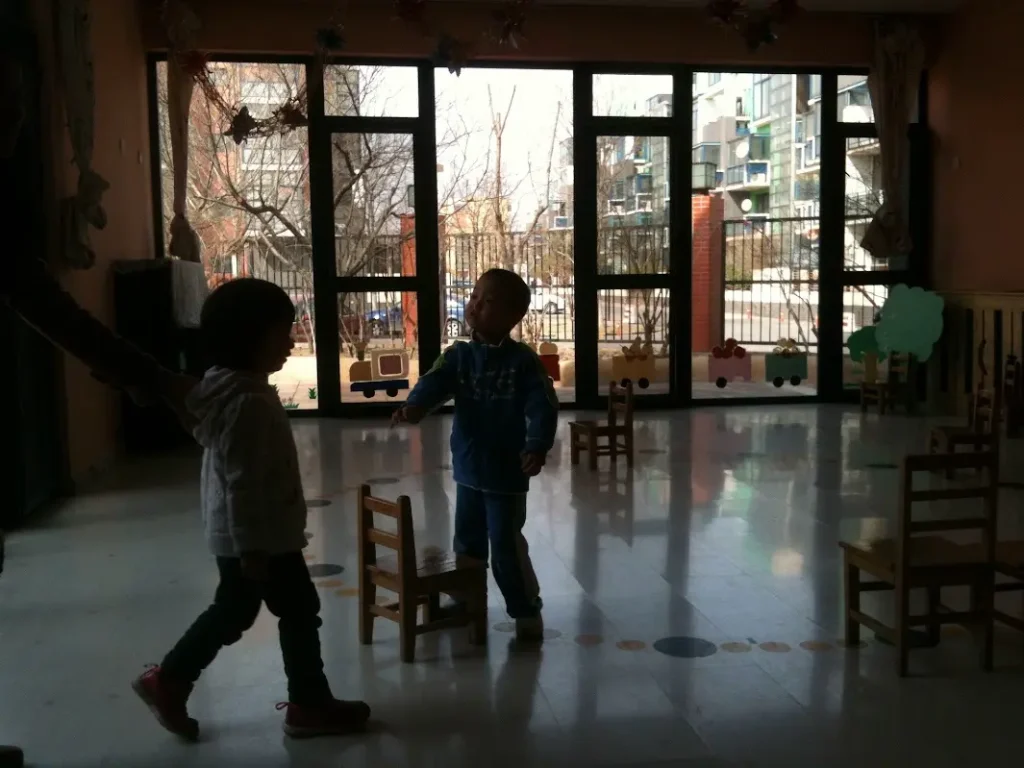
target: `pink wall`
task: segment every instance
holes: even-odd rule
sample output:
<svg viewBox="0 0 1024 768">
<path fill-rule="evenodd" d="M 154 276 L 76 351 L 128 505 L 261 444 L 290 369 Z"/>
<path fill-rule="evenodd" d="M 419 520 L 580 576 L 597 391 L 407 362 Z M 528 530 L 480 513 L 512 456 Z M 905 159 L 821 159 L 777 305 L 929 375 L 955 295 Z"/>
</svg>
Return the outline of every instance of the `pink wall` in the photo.
<svg viewBox="0 0 1024 768">
<path fill-rule="evenodd" d="M 1024 217 L 1024 151 L 1021 144 L 1024 121 L 1024 59 L 1019 52 L 1019 31 L 1024 28 L 1024 3 L 1019 0 L 974 0 L 947 22 L 937 60 L 930 69 L 930 122 L 935 134 L 935 213 L 933 275 L 937 289 L 971 291 L 1024 291 L 1024 256 L 1022 250 L 1021 222 Z"/>
<path fill-rule="evenodd" d="M 93 167 L 112 185 L 103 199 L 109 223 L 103 232 L 92 231 L 92 242 L 98 262 L 87 272 L 63 269 L 55 255 L 58 246 L 56 201 L 72 192 L 77 181 L 61 103 L 54 97 L 53 35 L 48 2 L 37 0 L 35 10 L 46 84 L 42 105 L 51 130 L 53 149 L 46 175 L 53 208 L 49 214 L 52 235 L 47 250 L 50 262 L 63 284 L 82 305 L 108 324 L 113 322 L 112 261 L 153 257 L 153 237 L 151 228 L 149 146 L 145 59 L 134 0 L 103 0 L 92 5 L 96 101 Z M 65 363 L 69 463 L 73 480 L 82 481 L 110 463 L 118 451 L 119 396 L 93 379 L 85 367 L 69 357 Z"/>
</svg>

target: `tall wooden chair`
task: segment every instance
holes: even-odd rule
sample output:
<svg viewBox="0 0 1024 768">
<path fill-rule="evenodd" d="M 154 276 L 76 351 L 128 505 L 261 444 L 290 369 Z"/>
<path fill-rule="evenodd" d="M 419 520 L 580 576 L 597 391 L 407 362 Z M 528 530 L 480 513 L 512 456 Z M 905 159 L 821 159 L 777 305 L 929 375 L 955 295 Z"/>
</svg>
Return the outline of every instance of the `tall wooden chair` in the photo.
<svg viewBox="0 0 1024 768">
<path fill-rule="evenodd" d="M 968 425 L 950 425 L 933 427 L 930 433 L 929 450 L 932 454 L 948 453 L 952 454 L 957 452 L 960 447 L 965 446 L 974 451 L 998 451 L 1000 435 L 999 422 L 999 405 L 996 401 L 996 395 L 992 390 L 978 389 L 972 400 L 971 413 Z M 952 470 L 947 470 L 947 477 L 953 477 Z"/>
<path fill-rule="evenodd" d="M 995 452 L 976 453 L 908 456 L 903 460 L 897 536 L 868 542 L 843 542 L 845 601 L 845 640 L 849 645 L 859 642 L 860 625 L 866 626 L 896 646 L 899 676 L 908 674 L 911 626 L 927 626 L 930 641 L 937 643 L 941 623 L 978 624 L 983 628 L 982 667 L 991 670 L 993 647 L 993 598 L 998 480 L 998 458 Z M 972 487 L 958 487 L 936 490 L 914 490 L 914 474 L 974 468 L 981 471 L 981 482 Z M 981 514 L 953 519 L 914 520 L 915 503 L 971 499 L 980 500 Z M 860 597 L 862 592 L 894 590 L 896 598 L 895 625 L 891 628 L 861 610 Z M 966 612 L 939 612 L 941 588 L 952 586 L 966 586 L 972 589 L 972 607 Z M 928 595 L 928 612 L 923 615 L 910 615 L 909 598 L 911 589 L 925 588 Z M 980 545 L 964 546 L 936 534 L 956 531 L 977 531 L 980 535 Z M 875 581 L 861 582 L 861 571 L 873 576 Z"/>
<path fill-rule="evenodd" d="M 571 463 L 578 466 L 581 451 L 588 451 L 589 468 L 596 471 L 598 456 L 609 456 L 614 464 L 620 453 L 625 456 L 627 466 L 632 467 L 634 463 L 633 383 L 627 382 L 623 387 L 613 382 L 609 385 L 607 422 L 588 421 L 570 422 L 570 445 Z"/>
<path fill-rule="evenodd" d="M 414 661 L 416 636 L 433 631 L 462 626 L 471 627 L 471 639 L 476 644 L 485 644 L 487 634 L 487 579 L 485 562 L 459 555 L 440 553 L 428 556 L 417 557 L 414 539 L 410 499 L 402 495 L 395 503 L 373 497 L 369 485 L 360 487 L 358 506 L 359 545 L 359 627 L 361 643 L 367 645 L 372 643 L 374 617 L 389 619 L 399 624 L 402 661 L 410 663 Z M 448 594 L 465 603 L 468 609 L 456 615 L 440 616 L 429 608 L 438 606 L 440 594 Z M 376 590 L 378 586 L 395 593 L 398 598 L 396 602 L 382 605 L 376 603 Z M 381 515 L 396 521 L 397 532 L 389 532 L 376 527 L 374 515 Z M 376 550 L 378 546 L 394 551 L 394 555 L 378 559 Z M 423 624 L 418 622 L 418 607 L 426 606 Z"/>
<path fill-rule="evenodd" d="M 860 386 L 861 398 L 861 411 L 866 412 L 871 404 L 877 405 L 879 414 L 883 415 L 898 404 L 904 405 L 908 411 L 912 411 L 914 401 L 912 389 L 914 381 L 914 359 L 912 355 L 892 353 L 888 359 L 888 368 L 885 380 L 863 381 Z"/>
</svg>

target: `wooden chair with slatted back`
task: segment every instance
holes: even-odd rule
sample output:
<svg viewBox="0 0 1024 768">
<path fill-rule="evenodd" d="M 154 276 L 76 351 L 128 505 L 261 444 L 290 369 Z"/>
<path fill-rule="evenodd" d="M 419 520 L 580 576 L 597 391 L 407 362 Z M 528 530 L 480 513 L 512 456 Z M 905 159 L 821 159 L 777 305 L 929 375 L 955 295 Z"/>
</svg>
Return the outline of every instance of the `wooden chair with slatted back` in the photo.
<svg viewBox="0 0 1024 768">
<path fill-rule="evenodd" d="M 979 389 L 972 399 L 970 420 L 968 425 L 950 425 L 933 427 L 930 433 L 929 448 L 931 454 L 948 453 L 956 453 L 960 447 L 965 446 L 974 451 L 998 451 L 1000 435 L 999 422 L 999 405 L 996 401 L 996 395 L 992 390 Z M 947 470 L 947 476 L 952 477 L 952 470 Z"/>
<path fill-rule="evenodd" d="M 625 456 L 627 466 L 632 467 L 634 462 L 633 387 L 632 382 L 627 382 L 624 386 L 614 383 L 609 384 L 607 423 L 588 421 L 570 422 L 570 442 L 571 464 L 578 465 L 581 451 L 588 451 L 589 468 L 596 471 L 598 456 L 609 456 L 614 464 L 620 454 Z"/>
<path fill-rule="evenodd" d="M 395 503 L 373 497 L 369 485 L 360 487 L 358 506 L 359 545 L 359 627 L 361 643 L 372 644 L 374 617 L 389 619 L 399 624 L 402 661 L 410 663 L 414 661 L 416 636 L 437 630 L 465 626 L 471 627 L 471 640 L 476 644 L 485 644 L 487 635 L 487 579 L 485 562 L 459 555 L 440 553 L 417 557 L 409 498 L 402 495 Z M 443 616 L 425 609 L 423 623 L 418 623 L 418 607 L 423 606 L 438 606 L 440 594 L 448 594 L 465 604 L 466 610 L 454 615 Z M 375 526 L 375 514 L 395 520 L 398 530 L 390 533 Z M 376 603 L 376 591 L 378 587 L 397 594 L 397 602 L 382 605 Z M 381 558 L 377 557 L 377 546 L 391 550 L 396 554 Z"/>
<path fill-rule="evenodd" d="M 911 626 L 926 626 L 931 643 L 937 643 L 941 623 L 979 624 L 983 629 L 982 665 L 987 671 L 992 668 L 994 566 L 998 485 L 998 458 L 995 452 L 906 456 L 903 462 L 900 495 L 900 506 L 896 537 L 864 542 L 839 542 L 843 550 L 845 598 L 845 641 L 853 646 L 859 642 L 860 625 L 866 626 L 897 647 L 898 675 L 905 676 L 908 671 Z M 914 519 L 915 506 L 929 502 L 972 499 L 979 502 L 980 514 L 954 519 Z M 915 474 L 972 468 L 979 471 L 974 486 L 919 490 L 914 489 Z M 895 625 L 891 628 L 861 610 L 860 597 L 862 592 L 894 590 L 896 598 Z M 963 612 L 939 612 L 942 587 L 969 586 L 973 595 L 971 608 Z M 909 593 L 916 588 L 925 588 L 928 595 L 928 612 L 922 615 L 910 615 Z M 974 530 L 980 535 L 980 544 L 957 544 L 939 534 Z M 861 571 L 873 576 L 875 581 L 861 582 Z"/>
<path fill-rule="evenodd" d="M 914 399 L 912 395 L 914 360 L 913 355 L 893 353 L 889 355 L 887 375 L 884 381 L 865 381 L 861 383 L 861 411 L 866 412 L 871 404 L 877 405 L 879 414 L 883 415 L 898 404 L 904 405 L 908 411 L 913 410 Z"/>
</svg>

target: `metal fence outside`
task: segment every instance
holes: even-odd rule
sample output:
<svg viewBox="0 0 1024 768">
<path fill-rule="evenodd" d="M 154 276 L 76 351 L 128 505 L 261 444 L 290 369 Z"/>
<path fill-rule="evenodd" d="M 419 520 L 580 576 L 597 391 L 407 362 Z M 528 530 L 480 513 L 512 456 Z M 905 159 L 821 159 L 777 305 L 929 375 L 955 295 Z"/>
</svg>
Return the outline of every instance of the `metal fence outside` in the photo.
<svg viewBox="0 0 1024 768">
<path fill-rule="evenodd" d="M 773 345 L 782 339 L 792 338 L 805 348 L 817 347 L 817 331 L 819 248 L 817 218 L 780 218 L 754 220 L 725 220 L 722 229 L 723 273 L 724 277 L 723 328 L 725 338 L 735 338 L 738 343 L 748 345 Z"/>
<path fill-rule="evenodd" d="M 445 341 L 467 336 L 464 312 L 475 279 L 485 270 L 498 267 L 516 270 L 532 288 L 531 310 L 515 334 L 526 341 L 574 342 L 574 231 L 567 229 L 505 236 L 495 233 L 442 235 L 439 284 L 444 290 L 443 316 L 440 320 Z M 312 327 L 313 295 L 311 254 L 308 248 L 279 240 L 270 241 L 249 240 L 238 260 L 220 264 L 211 259 L 211 270 L 222 278 L 247 274 L 270 281 L 282 287 L 296 304 L 300 322 Z M 600 291 L 598 298 L 598 338 L 603 342 L 627 344 L 638 337 L 664 344 L 668 335 L 668 290 Z M 599 263 L 603 274 L 639 274 L 667 271 L 667 228 L 655 225 L 602 228 L 599 239 Z M 397 337 L 405 333 L 404 320 L 409 298 L 393 290 L 367 293 L 339 295 L 338 308 L 342 338 L 350 339 L 364 337 Z M 410 236 L 381 235 L 368 244 L 337 239 L 336 264 L 339 275 L 376 276 L 398 276 L 402 274 L 402 251 Z M 368 254 L 356 259 L 353 253 Z"/>
</svg>

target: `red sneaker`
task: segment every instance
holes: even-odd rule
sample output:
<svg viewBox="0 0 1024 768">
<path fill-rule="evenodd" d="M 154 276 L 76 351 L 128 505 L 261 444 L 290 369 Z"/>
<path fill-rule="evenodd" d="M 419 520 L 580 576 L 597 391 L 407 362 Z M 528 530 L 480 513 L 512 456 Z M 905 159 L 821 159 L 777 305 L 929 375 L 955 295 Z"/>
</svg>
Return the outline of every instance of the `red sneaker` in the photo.
<svg viewBox="0 0 1024 768">
<path fill-rule="evenodd" d="M 188 715 L 186 703 L 192 689 L 191 685 L 166 680 L 161 677 L 159 666 L 154 665 L 143 674 L 132 682 L 132 688 L 140 698 L 148 707 L 161 725 L 171 733 L 189 741 L 197 741 L 199 734 L 198 722 Z"/>
<path fill-rule="evenodd" d="M 345 701 L 332 699 L 323 706 L 307 707 L 285 702 L 277 705 L 277 709 L 287 709 L 283 729 L 286 734 L 294 738 L 308 738 L 329 735 L 345 735 L 363 731 L 370 716 L 370 708 L 366 703 L 358 701 Z"/>
</svg>

